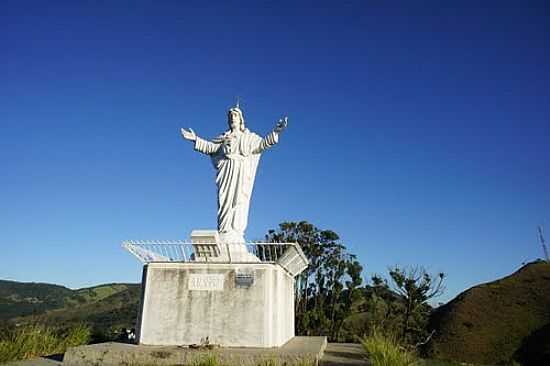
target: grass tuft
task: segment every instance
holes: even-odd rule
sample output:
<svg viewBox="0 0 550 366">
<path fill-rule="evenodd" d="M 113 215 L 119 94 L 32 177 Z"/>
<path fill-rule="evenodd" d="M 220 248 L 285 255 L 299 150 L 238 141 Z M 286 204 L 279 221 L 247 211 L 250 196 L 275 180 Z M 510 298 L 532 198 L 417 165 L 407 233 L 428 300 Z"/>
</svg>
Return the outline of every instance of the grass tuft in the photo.
<svg viewBox="0 0 550 366">
<path fill-rule="evenodd" d="M 222 365 L 219 359 L 214 355 L 208 355 L 202 357 L 194 362 L 193 362 L 192 366 L 222 366 Z"/>
<path fill-rule="evenodd" d="M 91 333 L 90 328 L 85 325 L 79 325 L 64 331 L 42 325 L 31 325 L 18 328 L 4 335 L 0 339 L 0 363 L 17 360 L 27 359 L 54 354 L 63 353 L 70 347 L 86 344 L 89 342 Z"/>
<path fill-rule="evenodd" d="M 416 366 L 419 364 L 414 353 L 402 347 L 394 336 L 389 335 L 385 335 L 378 331 L 373 331 L 371 335 L 362 339 L 362 344 L 368 355 L 368 358 L 372 366 Z"/>
</svg>

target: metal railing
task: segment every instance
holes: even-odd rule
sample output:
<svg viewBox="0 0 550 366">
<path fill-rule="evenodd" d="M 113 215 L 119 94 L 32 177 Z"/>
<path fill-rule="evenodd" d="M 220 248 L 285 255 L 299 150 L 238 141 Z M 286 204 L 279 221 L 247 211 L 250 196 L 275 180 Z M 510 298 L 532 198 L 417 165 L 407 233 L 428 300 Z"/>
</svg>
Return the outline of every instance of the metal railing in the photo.
<svg viewBox="0 0 550 366">
<path fill-rule="evenodd" d="M 297 253 L 307 262 L 305 257 L 298 244 L 294 243 L 268 243 L 258 242 L 236 243 L 195 243 L 187 241 L 176 240 L 172 241 L 143 241 L 127 240 L 122 243 L 123 248 L 132 254 L 143 263 L 164 262 L 205 262 L 228 263 L 276 263 L 284 254 L 290 248 L 294 248 Z"/>
</svg>

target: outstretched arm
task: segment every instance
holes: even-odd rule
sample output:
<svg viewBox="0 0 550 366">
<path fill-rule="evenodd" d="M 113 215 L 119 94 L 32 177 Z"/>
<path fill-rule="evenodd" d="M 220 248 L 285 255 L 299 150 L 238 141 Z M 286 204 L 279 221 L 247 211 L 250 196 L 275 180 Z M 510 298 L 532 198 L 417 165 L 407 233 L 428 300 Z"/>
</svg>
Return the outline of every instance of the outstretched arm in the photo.
<svg viewBox="0 0 550 366">
<path fill-rule="evenodd" d="M 274 145 L 278 143 L 278 139 L 281 132 L 285 130 L 288 124 L 288 117 L 285 116 L 284 118 L 279 120 L 276 126 L 273 131 L 263 138 L 258 147 L 253 153 L 260 153 L 264 151 Z"/>
<path fill-rule="evenodd" d="M 194 131 L 190 128 L 188 130 L 183 128 L 180 129 L 183 138 L 190 141 L 195 141 L 197 137 Z"/>
<path fill-rule="evenodd" d="M 183 138 L 190 141 L 194 141 L 194 149 L 202 153 L 207 154 L 213 154 L 219 149 L 220 145 L 203 139 L 197 136 L 191 128 L 187 129 L 181 128 L 181 133 Z"/>
</svg>

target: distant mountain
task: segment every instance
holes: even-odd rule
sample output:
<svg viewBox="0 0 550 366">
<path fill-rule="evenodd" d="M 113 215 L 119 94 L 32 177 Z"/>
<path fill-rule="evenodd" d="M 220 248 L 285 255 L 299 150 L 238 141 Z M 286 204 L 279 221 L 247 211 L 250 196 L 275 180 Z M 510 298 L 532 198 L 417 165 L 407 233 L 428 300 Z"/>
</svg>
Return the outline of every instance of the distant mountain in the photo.
<svg viewBox="0 0 550 366">
<path fill-rule="evenodd" d="M 87 288 L 72 290 L 62 286 L 40 283 L 28 283 L 0 280 L 0 321 L 6 325 L 23 324 L 36 322 L 61 326 L 67 326 L 79 322 L 83 322 L 91 325 L 95 332 L 102 332 L 106 337 L 109 330 L 125 327 L 130 328 L 134 327 L 138 311 L 140 291 L 140 284 L 108 284 Z"/>
<path fill-rule="evenodd" d="M 428 351 L 436 358 L 479 364 L 503 364 L 513 359 L 520 361 L 522 365 L 550 365 L 550 263 L 538 261 L 526 265 L 511 275 L 499 280 L 474 287 L 464 292 L 448 303 L 440 307 L 433 312 L 431 319 L 431 328 L 437 330 Z"/>
</svg>

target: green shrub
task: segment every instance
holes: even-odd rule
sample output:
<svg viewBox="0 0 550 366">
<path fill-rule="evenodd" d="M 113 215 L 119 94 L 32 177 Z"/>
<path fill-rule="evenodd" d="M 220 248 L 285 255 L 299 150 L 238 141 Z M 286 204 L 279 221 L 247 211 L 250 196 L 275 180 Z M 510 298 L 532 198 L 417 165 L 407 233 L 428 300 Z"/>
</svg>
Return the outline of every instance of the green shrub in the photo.
<svg viewBox="0 0 550 366">
<path fill-rule="evenodd" d="M 0 341 L 0 363 L 15 360 L 19 360 L 54 354 L 63 353 L 70 347 L 86 344 L 90 341 L 90 328 L 85 325 L 78 325 L 67 330 L 62 330 L 42 325 L 30 325 L 24 327 L 18 328 L 3 335 Z"/>
<path fill-rule="evenodd" d="M 386 335 L 376 330 L 374 330 L 371 335 L 362 339 L 362 344 L 367 353 L 371 365 L 376 366 L 417 366 L 418 364 L 417 358 L 413 352 L 407 350 L 399 344 L 396 337 L 392 335 Z"/>
</svg>

